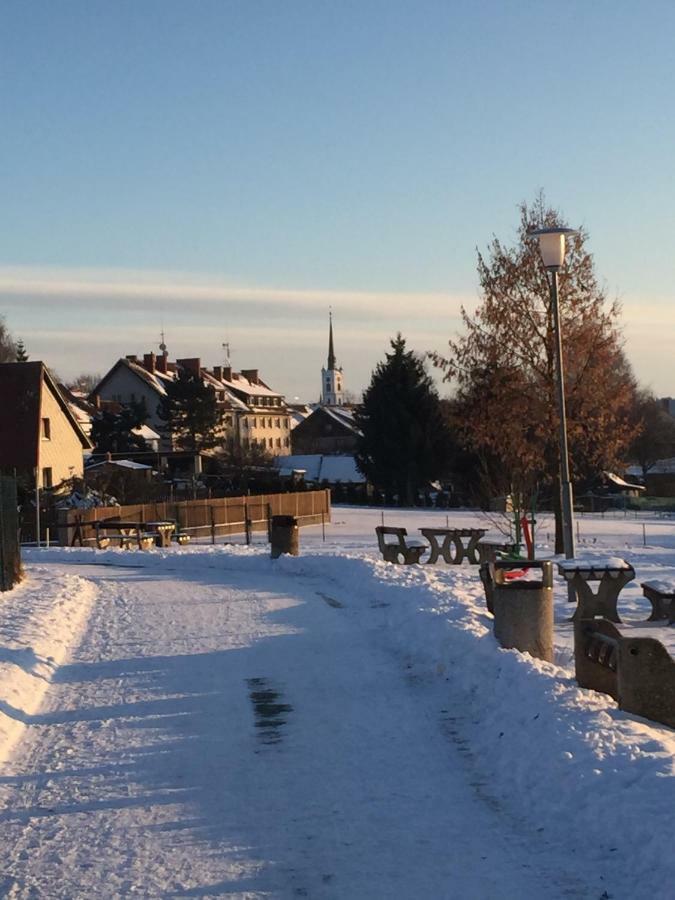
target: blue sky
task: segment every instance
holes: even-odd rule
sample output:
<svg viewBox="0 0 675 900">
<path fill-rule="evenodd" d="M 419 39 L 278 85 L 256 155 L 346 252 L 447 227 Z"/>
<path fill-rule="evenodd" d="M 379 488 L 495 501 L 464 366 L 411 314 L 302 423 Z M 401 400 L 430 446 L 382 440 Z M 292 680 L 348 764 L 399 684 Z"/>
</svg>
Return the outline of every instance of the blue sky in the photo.
<svg viewBox="0 0 675 900">
<path fill-rule="evenodd" d="M 623 299 L 627 352 L 640 379 L 662 394 L 675 394 L 669 363 L 675 315 L 673 259 L 675 124 L 672 93 L 675 7 L 672 3 L 594 2 L 332 2 L 120 0 L 5 1 L 0 11 L 0 67 L 2 214 L 0 218 L 0 311 L 34 358 L 41 357 L 63 375 L 108 368 L 119 355 L 156 348 L 163 322 L 171 355 L 200 355 L 207 365 L 222 362 L 221 342 L 231 342 L 234 367 L 256 367 L 286 395 L 315 400 L 325 355 L 328 305 L 334 308 L 338 360 L 345 366 L 348 387 L 360 391 L 397 329 L 419 350 L 440 349 L 459 326 L 459 306 L 477 304 L 476 247 L 484 248 L 493 233 L 508 241 L 515 234 L 518 202 L 532 199 L 541 187 L 572 225 L 584 225 L 609 294 Z"/>
</svg>

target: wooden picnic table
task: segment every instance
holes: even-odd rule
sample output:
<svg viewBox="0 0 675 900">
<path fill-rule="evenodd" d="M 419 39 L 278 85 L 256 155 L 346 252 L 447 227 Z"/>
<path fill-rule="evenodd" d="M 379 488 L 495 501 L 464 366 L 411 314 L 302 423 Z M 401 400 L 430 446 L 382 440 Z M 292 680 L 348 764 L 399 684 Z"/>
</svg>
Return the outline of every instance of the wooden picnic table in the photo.
<svg viewBox="0 0 675 900">
<path fill-rule="evenodd" d="M 625 585 L 635 578 L 635 571 L 632 565 L 622 558 L 587 560 L 571 559 L 558 562 L 558 571 L 572 587 L 577 600 L 577 607 L 571 620 L 591 619 L 600 616 L 612 622 L 622 623 L 617 611 L 617 603 L 620 592 Z M 591 581 L 598 584 L 597 592 L 592 592 L 590 585 Z"/>
<path fill-rule="evenodd" d="M 152 546 L 157 545 L 164 547 L 169 546 L 172 534 L 175 529 L 175 523 L 165 520 L 153 522 L 126 522 L 114 519 L 104 519 L 94 523 L 96 534 L 96 542 L 98 546 L 102 546 L 101 531 L 113 531 L 118 532 L 121 547 L 127 547 L 134 543 L 141 549 L 148 549 Z"/>
<path fill-rule="evenodd" d="M 427 564 L 434 564 L 441 555 L 447 564 L 460 565 L 466 557 L 471 564 L 477 565 L 479 561 L 477 553 L 479 540 L 486 534 L 487 529 L 475 528 L 424 528 L 418 529 L 429 542 L 430 546 L 430 555 Z M 468 543 L 464 543 L 464 538 L 468 538 Z M 442 543 L 439 544 L 438 538 L 442 538 Z"/>
</svg>

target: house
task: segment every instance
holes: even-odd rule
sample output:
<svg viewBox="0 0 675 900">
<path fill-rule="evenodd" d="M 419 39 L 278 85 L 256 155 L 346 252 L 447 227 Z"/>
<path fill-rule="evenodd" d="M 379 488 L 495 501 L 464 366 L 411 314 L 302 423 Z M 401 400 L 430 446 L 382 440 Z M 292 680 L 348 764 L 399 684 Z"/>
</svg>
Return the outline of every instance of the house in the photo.
<svg viewBox="0 0 675 900">
<path fill-rule="evenodd" d="M 292 454 L 354 454 L 360 433 L 354 422 L 353 410 L 343 406 L 319 406 L 293 429 L 291 437 Z"/>
<path fill-rule="evenodd" d="M 0 364 L 0 472 L 22 474 L 37 482 L 37 488 L 51 488 L 72 477 L 83 477 L 83 452 L 91 450 L 91 443 L 46 366 L 40 361 Z"/>
<path fill-rule="evenodd" d="M 289 412 L 283 396 L 269 387 L 260 377 L 257 368 L 235 372 L 230 366 L 215 366 L 211 369 L 202 366 L 200 358 L 183 358 L 170 363 L 164 344 L 163 349 L 160 356 L 150 353 L 143 355 L 142 360 L 135 355 L 129 355 L 117 361 L 92 392 L 99 402 L 129 404 L 143 401 L 147 410 L 146 426 L 162 434 L 166 424 L 158 417 L 158 408 L 162 398 L 167 392 L 167 385 L 176 379 L 181 371 L 191 372 L 214 390 L 220 412 L 222 443 L 246 449 L 256 447 L 270 454 L 277 450 L 290 449 L 290 423 Z M 173 440 L 168 436 L 164 436 L 160 450 L 165 451 L 173 448 Z"/>
<path fill-rule="evenodd" d="M 270 455 L 283 449 L 289 451 L 291 429 L 290 412 L 282 395 L 271 388 L 260 378 L 259 369 L 245 369 L 238 373 L 231 368 L 217 366 L 212 371 L 213 377 L 221 384 L 245 407 L 245 411 L 239 411 L 237 421 L 239 446 L 244 449 L 254 446 L 265 451 Z"/>
<path fill-rule="evenodd" d="M 146 425 L 156 433 L 162 434 L 166 426 L 158 414 L 160 402 L 167 393 L 167 385 L 177 379 L 181 371 L 191 372 L 215 389 L 222 420 L 223 440 L 234 437 L 235 427 L 234 413 L 242 406 L 228 390 L 203 369 L 199 358 L 178 359 L 173 363 L 168 361 L 168 355 L 165 350 L 159 357 L 152 353 L 144 354 L 142 360 L 132 354 L 118 360 L 94 389 L 91 396 L 97 403 L 106 404 L 117 403 L 128 405 L 135 403 L 144 403 L 147 411 Z M 173 450 L 173 442 L 170 436 L 164 436 L 161 442 L 161 450 Z"/>
</svg>

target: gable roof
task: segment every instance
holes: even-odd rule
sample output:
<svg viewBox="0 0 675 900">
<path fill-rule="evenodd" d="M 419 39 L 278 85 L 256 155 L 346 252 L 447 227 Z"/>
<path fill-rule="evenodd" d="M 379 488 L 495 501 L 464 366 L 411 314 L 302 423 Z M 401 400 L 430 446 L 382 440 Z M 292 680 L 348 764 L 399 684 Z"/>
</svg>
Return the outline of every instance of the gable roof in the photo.
<svg viewBox="0 0 675 900">
<path fill-rule="evenodd" d="M 0 466 L 23 468 L 37 466 L 41 423 L 42 390 L 50 390 L 80 441 L 84 449 L 91 449 L 91 443 L 80 426 L 46 366 L 40 361 L 0 364 Z"/>
</svg>

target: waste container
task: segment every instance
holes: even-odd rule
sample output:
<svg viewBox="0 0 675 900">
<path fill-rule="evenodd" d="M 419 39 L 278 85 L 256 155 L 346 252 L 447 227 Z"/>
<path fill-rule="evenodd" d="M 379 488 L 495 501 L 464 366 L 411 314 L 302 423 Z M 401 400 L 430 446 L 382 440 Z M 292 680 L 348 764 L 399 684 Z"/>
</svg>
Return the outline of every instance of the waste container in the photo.
<svg viewBox="0 0 675 900">
<path fill-rule="evenodd" d="M 271 546 L 271 558 L 277 558 L 282 554 L 299 555 L 299 531 L 298 520 L 294 516 L 278 515 L 272 517 L 271 522 L 270 536 Z"/>
<path fill-rule="evenodd" d="M 491 565 L 494 621 L 494 635 L 503 648 L 514 648 L 548 662 L 553 662 L 553 569 L 551 561 L 522 560 L 518 561 L 497 561 Z M 515 574 L 515 570 L 521 570 L 524 575 L 508 579 L 507 572 Z"/>
</svg>

